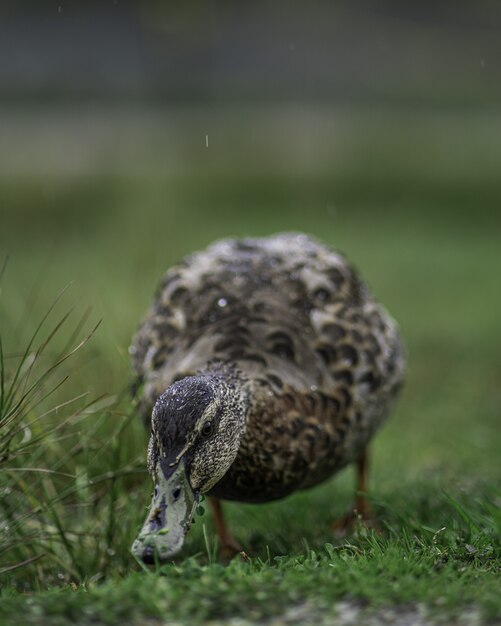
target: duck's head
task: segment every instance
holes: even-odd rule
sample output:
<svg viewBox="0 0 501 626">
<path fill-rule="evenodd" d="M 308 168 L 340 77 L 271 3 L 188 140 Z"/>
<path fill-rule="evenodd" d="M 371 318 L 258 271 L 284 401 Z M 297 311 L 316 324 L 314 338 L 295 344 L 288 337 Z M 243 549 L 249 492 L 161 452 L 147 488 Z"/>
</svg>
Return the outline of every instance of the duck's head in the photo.
<svg viewBox="0 0 501 626">
<path fill-rule="evenodd" d="M 185 378 L 174 383 L 158 399 L 152 412 L 151 435 L 148 451 L 148 469 L 154 480 L 154 492 L 151 507 L 145 522 L 137 538 L 132 545 L 132 554 L 146 563 L 162 562 L 170 558 L 180 550 L 192 520 L 200 494 L 208 491 L 223 477 L 236 457 L 245 427 L 245 417 L 248 405 L 247 396 L 240 379 L 216 374 L 205 374 Z"/>
</svg>

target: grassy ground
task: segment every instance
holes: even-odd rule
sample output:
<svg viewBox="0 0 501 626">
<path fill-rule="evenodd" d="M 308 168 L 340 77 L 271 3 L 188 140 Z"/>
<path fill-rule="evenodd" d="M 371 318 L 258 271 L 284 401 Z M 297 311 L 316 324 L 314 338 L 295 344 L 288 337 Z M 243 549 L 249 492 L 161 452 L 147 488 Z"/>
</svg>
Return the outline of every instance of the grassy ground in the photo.
<svg viewBox="0 0 501 626">
<path fill-rule="evenodd" d="M 131 146 L 122 146 L 126 159 L 67 173 L 54 164 L 41 174 L 46 162 L 30 163 L 1 179 L 2 217 L 1 247 L 11 254 L 1 282 L 0 318 L 4 371 L 0 423 L 0 543 L 0 623 L 66 623 L 144 623 L 145 619 L 195 623 L 210 619 L 281 620 L 285 623 L 321 623 L 337 613 L 341 601 L 364 612 L 416 606 L 431 619 L 460 622 L 473 610 L 475 620 L 500 618 L 500 538 L 499 421 L 501 359 L 499 355 L 501 187 L 494 165 L 499 162 L 501 126 L 493 115 L 488 133 L 485 117 L 471 111 L 451 125 L 451 115 L 406 117 L 391 123 L 367 114 L 342 119 L 339 153 L 330 154 L 317 131 L 318 150 L 326 157 L 316 168 L 306 156 L 291 158 L 291 138 L 279 151 L 270 121 L 267 136 L 252 140 L 264 118 L 245 123 L 249 133 L 232 142 L 238 123 L 221 115 L 209 154 L 192 147 L 193 123 L 186 123 L 162 153 L 142 151 L 135 169 Z M 394 414 L 374 444 L 372 499 L 384 534 L 376 536 L 361 529 L 347 540 L 334 540 L 328 525 L 349 506 L 352 490 L 350 471 L 318 488 L 267 506 L 227 506 L 230 519 L 251 560 L 219 566 L 209 516 L 198 518 L 180 559 L 156 572 L 145 573 L 129 554 L 129 546 L 145 514 L 151 489 L 144 467 L 146 438 L 127 401 L 128 342 L 162 271 L 181 256 L 221 236 L 265 234 L 280 230 L 305 230 L 342 249 L 359 267 L 378 297 L 399 321 L 409 350 L 409 380 Z M 50 314 L 30 347 L 36 327 L 63 287 L 74 280 Z M 61 363 L 57 363 L 91 333 L 90 339 Z M 294 175 L 288 175 L 282 157 L 289 160 Z M 88 133 L 79 130 L 83 146 Z M 182 154 L 172 167 L 177 148 Z"/>
</svg>

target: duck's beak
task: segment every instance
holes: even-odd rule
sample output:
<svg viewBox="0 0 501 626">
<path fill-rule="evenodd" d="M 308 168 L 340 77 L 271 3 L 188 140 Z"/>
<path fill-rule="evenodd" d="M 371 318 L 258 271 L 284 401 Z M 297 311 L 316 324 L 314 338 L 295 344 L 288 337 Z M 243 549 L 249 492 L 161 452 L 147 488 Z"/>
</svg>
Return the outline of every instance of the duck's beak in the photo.
<svg viewBox="0 0 501 626">
<path fill-rule="evenodd" d="M 182 459 L 172 471 L 163 458 L 158 464 L 155 471 L 156 481 L 151 507 L 145 522 L 131 549 L 133 555 L 147 564 L 151 564 L 168 560 L 180 551 L 184 542 L 184 538 L 192 521 L 198 501 L 198 492 L 193 492 L 186 471 L 185 463 Z"/>
</svg>

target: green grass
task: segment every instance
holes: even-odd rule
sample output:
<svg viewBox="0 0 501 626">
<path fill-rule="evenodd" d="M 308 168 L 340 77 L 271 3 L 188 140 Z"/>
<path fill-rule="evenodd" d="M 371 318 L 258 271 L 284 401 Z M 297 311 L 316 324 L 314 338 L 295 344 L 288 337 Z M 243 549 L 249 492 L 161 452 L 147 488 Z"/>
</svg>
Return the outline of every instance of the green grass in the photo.
<svg viewBox="0 0 501 626">
<path fill-rule="evenodd" d="M 366 139 L 357 135 L 348 165 L 287 178 L 274 161 L 260 171 L 231 168 L 231 151 L 222 170 L 187 169 L 175 177 L 141 171 L 131 177 L 104 171 L 98 175 L 0 178 L 2 212 L 1 251 L 11 255 L 0 284 L 0 332 L 2 340 L 3 388 L 0 415 L 0 452 L 10 439 L 9 454 L 0 454 L 0 623 L 55 624 L 76 621 L 80 623 L 142 623 L 145 618 L 196 622 L 240 616 L 253 621 L 282 615 L 292 607 L 309 606 L 311 624 L 335 613 L 336 600 L 347 599 L 371 611 L 379 607 L 423 604 L 435 619 L 450 620 L 474 606 L 489 620 L 500 615 L 501 534 L 499 452 L 501 303 L 499 246 L 501 183 L 484 164 L 481 141 L 469 142 L 471 164 L 434 175 L 423 142 L 411 168 L 403 166 L 393 143 L 382 144 L 380 158 L 367 159 L 366 149 L 385 137 L 374 130 Z M 182 256 L 224 235 L 264 235 L 278 230 L 304 230 L 343 250 L 359 267 L 376 294 L 400 322 L 409 353 L 408 381 L 393 416 L 374 442 L 372 502 L 383 530 L 381 536 L 359 530 L 353 537 L 336 541 L 328 526 L 348 508 L 353 493 L 350 471 L 315 489 L 266 506 L 228 505 L 229 520 L 251 559 L 224 567 L 217 563 L 211 516 L 198 517 L 180 559 L 156 572 L 144 572 L 129 554 L 129 547 L 143 519 L 152 489 L 144 465 L 147 436 L 128 403 L 128 342 L 163 270 Z M 33 383 L 33 393 L 7 421 L 6 396 L 20 400 Z M 64 287 L 71 283 L 36 334 L 37 327 Z M 52 366 L 92 334 L 82 347 L 56 367 Z M 440 145 L 440 136 L 429 132 L 430 147 Z"/>
<path fill-rule="evenodd" d="M 133 573 L 100 586 L 90 583 L 77 589 L 52 591 L 22 600 L 24 623 L 63 623 L 67 620 L 82 623 L 140 623 L 145 617 L 183 620 L 192 623 L 237 616 L 257 620 L 283 614 L 289 608 L 307 602 L 314 606 L 312 623 L 317 623 L 320 617 L 335 614 L 335 600 L 346 598 L 362 602 L 368 612 L 390 604 L 425 603 L 431 617 L 447 615 L 451 619 L 460 615 L 466 606 L 481 603 L 486 618 L 494 618 L 499 612 L 499 516 L 494 521 L 492 499 L 478 487 L 463 495 L 460 503 L 437 489 L 437 485 L 414 484 L 393 494 L 391 502 L 379 503 L 378 510 L 388 523 L 387 534 L 382 537 L 361 531 L 348 541 L 335 545 L 327 541 L 328 533 L 315 523 L 327 521 L 325 514 L 314 520 L 310 527 L 288 532 L 282 528 L 280 533 L 287 544 L 287 555 L 275 555 L 269 548 L 263 557 L 254 557 L 247 563 L 236 560 L 226 568 L 202 556 L 189 558 L 151 573 Z M 305 513 L 306 500 L 301 496 L 294 504 L 290 501 L 275 519 L 275 526 L 281 527 L 287 516 L 298 524 Z M 16 622 L 21 599 L 7 595 L 2 601 L 0 613 L 7 624 Z M 324 489 L 321 499 L 317 493 L 312 499 L 325 503 L 328 492 Z M 272 520 L 269 509 L 262 514 L 262 519 Z M 262 549 L 267 539 L 255 539 Z M 408 487 L 416 496 L 409 499 Z M 273 537 L 269 543 L 278 544 Z"/>
</svg>

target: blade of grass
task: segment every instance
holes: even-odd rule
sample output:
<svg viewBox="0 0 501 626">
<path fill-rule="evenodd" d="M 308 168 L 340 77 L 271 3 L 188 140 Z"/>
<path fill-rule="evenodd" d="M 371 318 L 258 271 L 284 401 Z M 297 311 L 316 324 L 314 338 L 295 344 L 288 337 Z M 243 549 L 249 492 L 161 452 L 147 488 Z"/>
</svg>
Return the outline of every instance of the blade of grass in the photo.
<svg viewBox="0 0 501 626">
<path fill-rule="evenodd" d="M 34 356 L 31 360 L 29 367 L 26 373 L 23 377 L 24 381 L 22 394 L 24 393 L 29 382 L 30 377 L 32 372 L 35 365 L 39 360 L 43 353 L 46 348 L 50 343 L 71 315 L 73 309 L 71 309 L 67 312 L 63 316 L 46 338 L 40 345 L 35 352 Z"/>
<path fill-rule="evenodd" d="M 0 284 L 2 281 L 9 261 L 10 257 L 8 254 L 4 257 L 0 271 Z"/>
<path fill-rule="evenodd" d="M 85 573 L 81 567 L 79 561 L 75 557 L 72 544 L 66 532 L 60 517 L 57 512 L 54 499 L 50 495 L 47 490 L 46 486 L 42 480 L 42 490 L 45 495 L 47 504 L 47 508 L 59 533 L 59 538 L 62 544 L 65 548 L 75 571 L 77 572 L 81 580 L 85 578 Z"/>
<path fill-rule="evenodd" d="M 0 570 L 0 575 L 7 573 L 26 566 L 31 564 L 37 561 L 45 556 L 44 554 L 40 554 L 30 558 L 26 559 L 23 561 L 10 566 L 5 567 Z"/>
<path fill-rule="evenodd" d="M 49 474 L 67 477 L 73 479 L 77 477 L 73 474 L 65 473 L 66 472 L 61 472 L 50 469 L 45 468 L 25 467 L 18 467 L 12 468 L 12 467 L 3 471 L 4 473 L 9 474 L 12 472 L 28 472 L 45 474 Z"/>
<path fill-rule="evenodd" d="M 52 372 L 84 346 L 92 337 L 101 323 L 101 319 L 86 337 L 74 348 L 72 350 L 56 361 L 43 372 L 21 397 L 16 406 L 19 407 L 30 395 L 37 388 L 41 386 L 42 382 L 46 380 Z M 3 425 L 0 419 L 0 427 Z M 8 415 L 12 415 L 11 411 Z M 66 377 L 62 382 L 68 378 Z"/>
<path fill-rule="evenodd" d="M 13 394 L 17 386 L 17 382 L 21 373 L 23 365 L 31 351 L 33 345 L 40 331 L 59 301 L 70 286 L 68 284 L 58 295 L 42 317 L 31 337 L 16 369 L 14 373 L 12 381 L 10 383 L 10 388 L 6 398 L 3 404 L 8 406 L 8 401 Z"/>
<path fill-rule="evenodd" d="M 30 391 L 20 398 L 16 405 L 9 410 L 4 417 L 3 423 L 0 426 L 6 427 L 11 423 L 23 417 L 28 410 L 29 405 L 28 403 L 29 397 L 36 388 L 37 384 L 36 382 Z M 69 377 L 67 375 L 61 380 L 43 396 L 37 400 L 37 403 L 31 406 L 31 411 L 42 402 L 52 395 L 53 393 L 67 381 Z"/>
<path fill-rule="evenodd" d="M 1 334 L 0 336 L 0 416 L 4 415 L 3 414 L 3 410 L 5 398 L 5 380 L 6 376 L 4 356 L 3 348 L 3 344 Z"/>
<path fill-rule="evenodd" d="M 468 527 L 473 527 L 476 531 L 480 533 L 481 529 L 478 524 L 474 521 L 472 516 L 468 513 L 462 505 L 446 491 L 442 489 L 442 492 L 445 498 L 458 514 L 467 526 Z"/>
<path fill-rule="evenodd" d="M 70 336 L 61 351 L 57 358 L 61 358 L 62 355 L 71 349 L 71 346 L 77 339 L 85 325 L 92 311 L 92 307 L 88 306 L 85 310 L 83 314 L 81 315 Z"/>
</svg>

